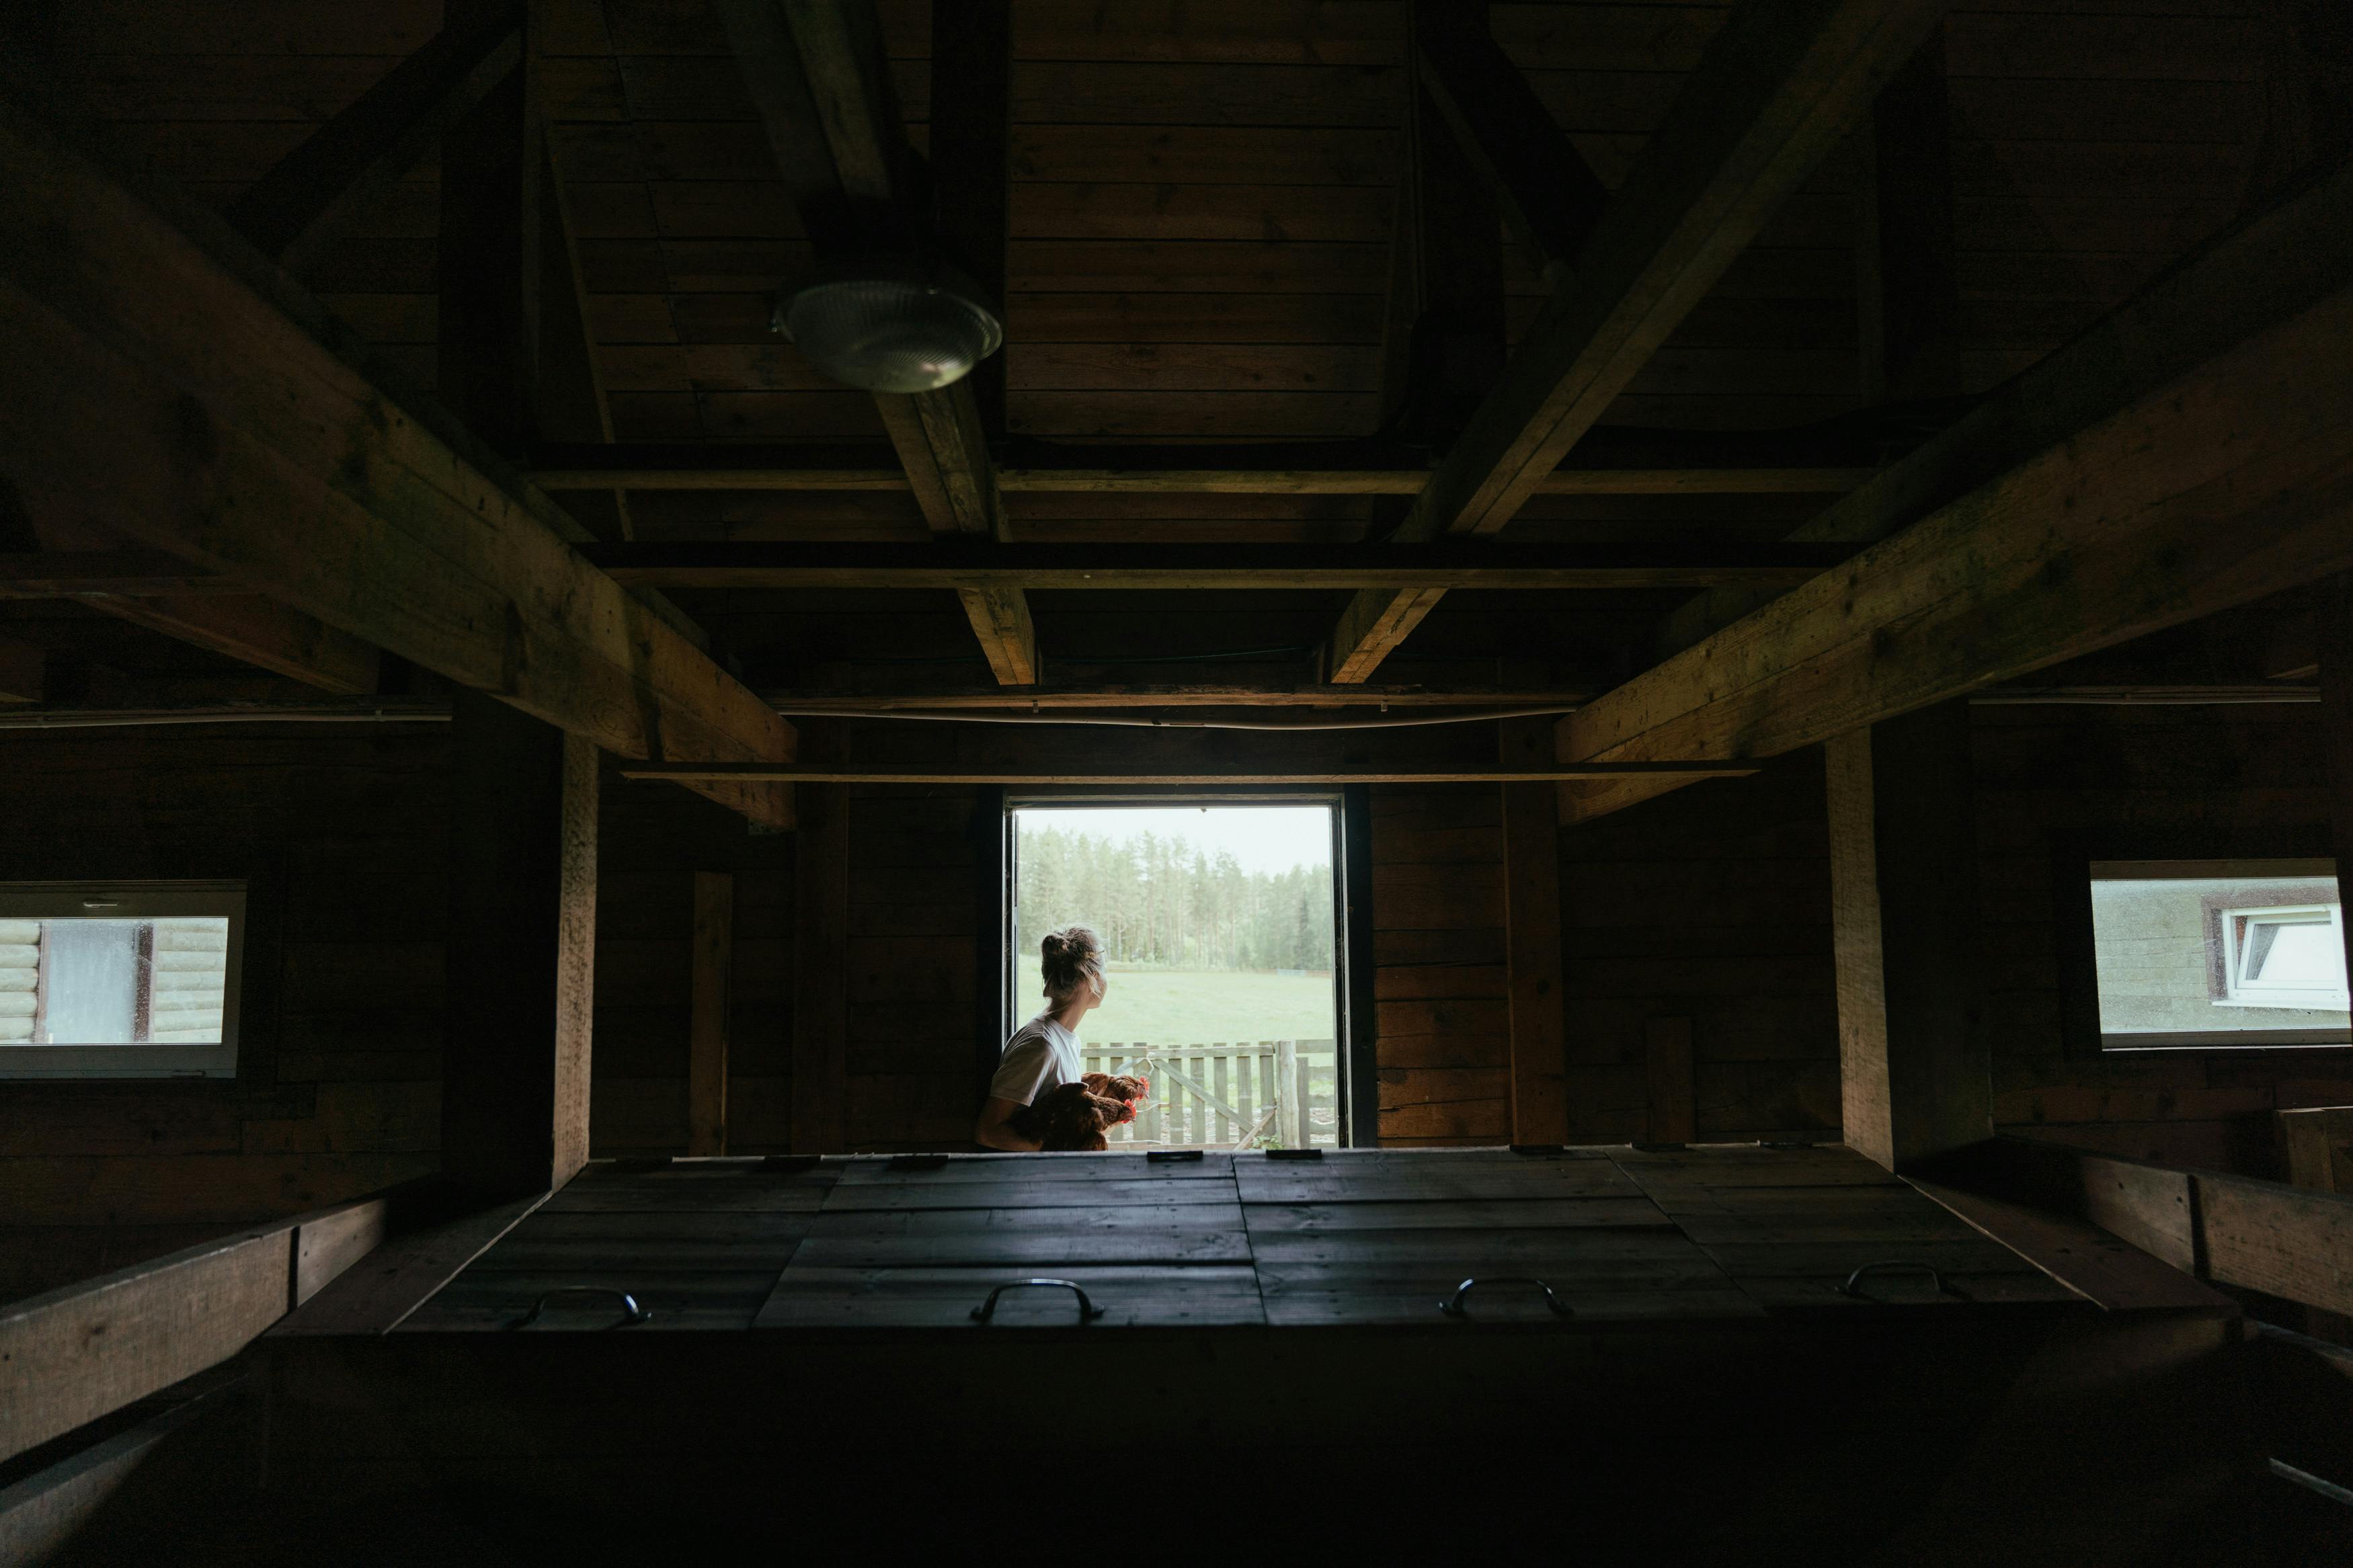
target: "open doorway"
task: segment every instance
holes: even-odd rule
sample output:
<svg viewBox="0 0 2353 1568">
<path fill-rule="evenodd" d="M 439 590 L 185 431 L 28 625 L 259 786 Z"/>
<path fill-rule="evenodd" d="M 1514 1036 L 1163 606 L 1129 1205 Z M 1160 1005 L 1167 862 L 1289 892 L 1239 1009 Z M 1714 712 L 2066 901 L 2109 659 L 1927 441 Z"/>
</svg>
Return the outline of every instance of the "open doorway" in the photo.
<svg viewBox="0 0 2353 1568">
<path fill-rule="evenodd" d="M 1073 924 L 1092 926 L 1104 942 L 1110 985 L 1105 1002 L 1086 1018 L 1081 1055 L 1084 1070 L 1146 1076 L 1153 1089 L 1143 1114 L 1109 1133 L 1113 1149 L 1274 1149 L 1343 1146 L 1347 1141 L 1339 799 L 1309 796 L 1275 803 L 1154 800 L 1008 801 L 1008 1033 L 1042 1006 L 1039 942 L 1042 933 Z"/>
</svg>

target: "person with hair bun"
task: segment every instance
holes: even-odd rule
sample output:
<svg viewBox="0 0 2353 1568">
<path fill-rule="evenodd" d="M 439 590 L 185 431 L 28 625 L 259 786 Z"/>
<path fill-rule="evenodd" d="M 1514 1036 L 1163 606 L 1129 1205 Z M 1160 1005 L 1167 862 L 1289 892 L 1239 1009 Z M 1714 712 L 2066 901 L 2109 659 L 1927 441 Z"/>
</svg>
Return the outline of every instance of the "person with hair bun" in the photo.
<svg viewBox="0 0 2353 1568">
<path fill-rule="evenodd" d="M 1107 989 L 1102 941 L 1090 927 L 1074 926 L 1046 934 L 1040 945 L 1046 1008 L 1015 1032 L 1007 1042 L 974 1131 L 975 1141 L 988 1148 L 1010 1152 L 1038 1152 L 1039 1141 L 1027 1136 L 1013 1124 L 1021 1112 L 1057 1087 L 1082 1079 L 1077 1028 L 1084 1015 L 1101 1004 Z"/>
</svg>

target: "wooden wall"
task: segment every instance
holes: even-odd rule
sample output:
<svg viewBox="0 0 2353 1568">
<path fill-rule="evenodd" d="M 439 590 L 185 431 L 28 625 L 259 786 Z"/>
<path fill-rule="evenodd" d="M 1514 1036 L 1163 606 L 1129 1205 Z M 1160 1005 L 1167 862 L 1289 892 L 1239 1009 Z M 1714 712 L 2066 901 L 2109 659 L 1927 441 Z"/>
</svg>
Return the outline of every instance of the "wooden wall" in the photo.
<svg viewBox="0 0 2353 1568">
<path fill-rule="evenodd" d="M 435 1168 L 438 1139 L 446 792 L 440 725 L 86 731 L 5 736 L 0 756 L 0 879 L 248 878 L 239 1072 L 234 1080 L 0 1081 L 0 1297 L 132 1263 L 258 1217 L 291 1213 L 374 1190 Z"/>
<path fill-rule="evenodd" d="M 2068 1026 L 2072 869 L 2086 858 L 2325 857 L 2331 852 L 2317 706 L 2272 705 L 2190 709 L 1974 709 L 1986 953 L 1990 969 L 1995 1118 L 1999 1128 L 2134 1156 L 2282 1177 L 2273 1110 L 2300 1106 L 2353 1103 L 2353 1051 L 2320 1049 L 2176 1051 L 2106 1054 Z"/>
<path fill-rule="evenodd" d="M 384 1186 L 437 1164 L 447 811 L 443 733 L 432 726 L 108 731 L 10 736 L 0 746 L 0 878 L 248 877 L 253 883 L 240 1074 L 235 1081 L 0 1083 L 0 1295 L 84 1276 L 237 1225 Z M 1998 1122 L 2006 1130 L 2170 1161 L 2272 1174 L 2274 1109 L 2353 1101 L 2353 1050 L 2211 1051 L 2102 1057 L 2068 1033 L 2068 867 L 2097 856 L 2316 855 L 2327 849 L 2316 708 L 1973 710 Z M 1836 1136 L 1838 1087 L 1820 760 L 1801 753 L 1751 779 L 1704 784 L 1561 837 L 1571 1137 L 1603 1142 L 1659 1137 L 1649 1058 L 1659 1029 L 1689 1028 L 1692 1134 L 1703 1140 Z M 594 1149 L 598 1155 L 683 1152 L 692 873 L 722 869 L 735 877 L 731 1152 L 776 1152 L 790 1146 L 795 837 L 751 835 L 738 819 L 682 790 L 608 780 L 601 842 Z M 1497 792 L 1469 784 L 1372 792 L 1379 1133 L 1383 1143 L 1496 1142 L 1507 1138 L 1508 1016 Z M 973 1107 L 976 944 L 974 790 L 874 787 L 849 795 L 844 1136 L 855 1149 L 962 1148 Z"/>
<path fill-rule="evenodd" d="M 742 816 L 671 784 L 624 782 L 609 771 L 602 783 L 592 1066 L 591 1156 L 685 1153 L 695 873 L 712 870 L 733 876 L 733 900 L 728 1105 L 730 1153 L 784 1152 L 789 1144 L 794 835 L 751 833 Z"/>
<path fill-rule="evenodd" d="M 1510 1036 L 1500 795 L 1492 784 L 1421 787 L 1375 786 L 1371 793 L 1375 982 L 1379 1088 L 1379 1139 L 1384 1145 L 1508 1142 Z"/>
</svg>

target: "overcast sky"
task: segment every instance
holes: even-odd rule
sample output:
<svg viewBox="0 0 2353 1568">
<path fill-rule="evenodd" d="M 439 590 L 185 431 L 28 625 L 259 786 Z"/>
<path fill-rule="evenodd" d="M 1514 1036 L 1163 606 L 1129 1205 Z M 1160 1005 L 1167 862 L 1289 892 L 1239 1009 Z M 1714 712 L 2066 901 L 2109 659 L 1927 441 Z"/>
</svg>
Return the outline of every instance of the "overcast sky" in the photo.
<svg viewBox="0 0 2353 1568">
<path fill-rule="evenodd" d="M 1148 831 L 1161 837 L 1183 837 L 1214 858 L 1220 850 L 1229 850 L 1245 872 L 1282 872 L 1302 865 L 1329 865 L 1331 857 L 1331 809 L 1325 805 L 1294 806 L 1109 808 L 1021 808 L 1016 813 L 1024 830 L 1050 826 L 1113 841 L 1132 838 Z"/>
</svg>

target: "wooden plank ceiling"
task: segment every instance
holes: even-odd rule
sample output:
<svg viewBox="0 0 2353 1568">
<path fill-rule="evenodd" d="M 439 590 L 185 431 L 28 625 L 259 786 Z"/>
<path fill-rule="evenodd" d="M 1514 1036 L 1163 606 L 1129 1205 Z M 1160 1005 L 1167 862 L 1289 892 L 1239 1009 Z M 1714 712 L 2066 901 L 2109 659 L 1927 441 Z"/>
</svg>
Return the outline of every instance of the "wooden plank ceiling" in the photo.
<svg viewBox="0 0 2353 1568">
<path fill-rule="evenodd" d="M 1015 476 L 1085 460 L 1052 447 L 1371 441 L 1384 437 L 1393 256 L 1411 84 L 1401 0 L 1014 0 L 1002 468 Z M 764 458 L 883 476 L 839 489 L 638 489 L 629 498 L 637 541 L 926 544 L 933 537 L 870 395 L 829 384 L 768 329 L 774 292 L 807 270 L 812 254 L 768 135 L 711 0 L 542 0 L 533 6 L 543 106 L 585 281 L 589 327 L 618 443 L 757 443 Z M 1968 397 L 2033 363 L 2246 206 L 2272 125 L 2277 27 L 2258 0 L 2019 0 L 1950 11 L 1939 35 L 1951 186 L 1956 339 L 1944 395 Z M 442 0 L 258 0 L 236 7 L 94 0 L 60 9 L 50 38 L 60 78 L 145 171 L 227 209 L 311 132 L 437 35 Z M 1853 137 L 1832 147 L 1602 413 L 1587 447 L 1631 451 L 1693 432 L 1774 432 L 1866 415 L 1887 387 L 1857 262 L 1879 239 Z M 1493 5 L 1492 35 L 1603 185 L 1623 181 L 1731 8 L 1643 3 Z M 866 665 L 868 685 L 985 686 L 990 666 L 949 588 L 681 587 L 673 595 L 764 690 L 823 686 L 833 667 Z M 1060 587 L 1029 595 L 1048 679 L 1158 679 L 1131 661 L 1220 657 L 1240 680 L 1308 681 L 1349 592 L 1324 586 L 1235 593 L 1210 586 L 1107 593 Z M 1375 679 L 1437 682 L 1509 671 L 1535 688 L 1652 663 L 1657 625 L 1691 596 L 1687 587 L 1459 592 L 1438 603 Z M 1124 492 L 1015 480 L 1002 490 L 1008 534 L 1025 544 L 1349 545 L 1378 539 L 1406 514 L 1409 494 Z M 419 386 L 435 378 L 438 174 L 429 153 L 304 261 L 301 279 Z M 1512 545 L 1759 545 L 1788 538 L 1852 480 L 1826 475 L 1823 491 L 1592 493 L 1553 483 L 1528 499 L 1502 531 Z M 878 0 L 892 77 L 913 143 L 927 147 L 935 76 L 929 5 Z M 1501 274 L 1510 341 L 1536 323 L 1560 270 L 1507 229 Z M 1756 462 L 1839 467 L 1819 441 L 1765 436 Z M 1 633 L 68 626 L 69 606 L 0 603 Z M 1125 449 L 1105 466 L 1150 466 Z"/>
</svg>

